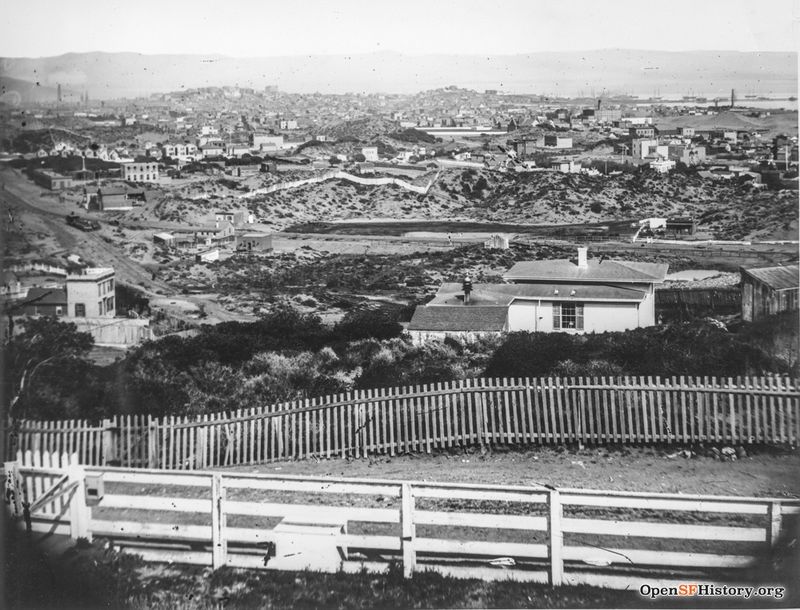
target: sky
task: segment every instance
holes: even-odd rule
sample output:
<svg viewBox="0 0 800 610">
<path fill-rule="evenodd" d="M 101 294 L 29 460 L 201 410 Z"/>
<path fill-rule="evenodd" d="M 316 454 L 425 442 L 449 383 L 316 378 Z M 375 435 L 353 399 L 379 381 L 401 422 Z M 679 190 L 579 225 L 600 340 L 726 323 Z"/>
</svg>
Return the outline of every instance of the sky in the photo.
<svg viewBox="0 0 800 610">
<path fill-rule="evenodd" d="M 41 57 L 89 51 L 191 54 L 217 54 L 238 57 L 352 54 L 389 51 L 411 54 L 514 54 L 545 51 L 565 51 L 614 48 L 677 51 L 693 50 L 798 51 L 800 0 L 663 0 L 657 3 L 640 0 L 218 0 L 26 0 L 22 2 L 5 2 L 0 27 L 0 57 Z"/>
</svg>

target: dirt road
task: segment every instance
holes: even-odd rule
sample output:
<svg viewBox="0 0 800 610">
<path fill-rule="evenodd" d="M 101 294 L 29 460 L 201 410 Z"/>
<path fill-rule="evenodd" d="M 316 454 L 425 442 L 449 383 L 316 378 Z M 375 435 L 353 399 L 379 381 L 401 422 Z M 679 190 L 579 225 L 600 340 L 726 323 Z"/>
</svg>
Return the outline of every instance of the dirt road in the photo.
<svg viewBox="0 0 800 610">
<path fill-rule="evenodd" d="M 106 225 L 99 231 L 85 232 L 67 225 L 64 218 L 75 210 L 54 198 L 41 197 L 41 188 L 29 182 L 18 172 L 5 168 L 0 171 L 0 180 L 3 186 L 0 195 L 4 207 L 8 206 L 17 209 L 24 219 L 32 220 L 38 233 L 45 232 L 50 234 L 56 245 L 42 255 L 54 255 L 58 253 L 78 254 L 81 258 L 98 266 L 110 266 L 114 268 L 119 282 L 140 288 L 148 296 L 177 296 L 176 290 L 166 282 L 153 276 L 152 271 L 138 263 L 116 247 L 108 235 L 110 228 Z M 194 296 L 186 298 L 198 306 L 202 305 L 207 315 L 202 322 L 211 324 L 227 321 L 253 321 L 253 317 L 227 311 L 214 301 L 213 296 L 199 297 Z"/>
</svg>

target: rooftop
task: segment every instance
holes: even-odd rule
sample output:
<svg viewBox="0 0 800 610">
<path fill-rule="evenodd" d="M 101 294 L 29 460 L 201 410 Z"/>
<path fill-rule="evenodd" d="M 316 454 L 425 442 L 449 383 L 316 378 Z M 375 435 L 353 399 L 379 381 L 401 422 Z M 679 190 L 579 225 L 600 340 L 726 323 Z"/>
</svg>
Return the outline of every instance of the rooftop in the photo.
<svg viewBox="0 0 800 610">
<path fill-rule="evenodd" d="M 774 290 L 778 290 L 797 289 L 800 285 L 800 265 L 790 265 L 788 266 L 780 266 L 761 268 L 742 269 L 742 272 L 752 277 L 765 284 Z"/>
<path fill-rule="evenodd" d="M 115 272 L 114 268 L 108 267 L 109 268 L 99 267 L 97 268 L 86 268 L 74 273 L 69 274 L 67 278 L 68 281 L 73 280 L 93 280 L 102 278 L 109 274 L 113 275 Z"/>
<path fill-rule="evenodd" d="M 510 281 L 566 281 L 589 282 L 654 283 L 663 283 L 669 266 L 665 264 L 605 260 L 601 259 L 588 259 L 586 267 L 581 268 L 573 261 L 564 259 L 540 261 L 528 261 L 516 263 L 509 271 L 504 274 L 503 279 Z"/>
<path fill-rule="evenodd" d="M 417 307 L 407 330 L 486 332 L 493 331 L 498 332 L 504 330 L 508 309 L 504 306 L 499 307 L 495 306 L 472 307 L 460 305 L 456 306 Z"/>
<path fill-rule="evenodd" d="M 526 284 L 474 284 L 469 304 L 463 304 L 463 289 L 460 283 L 445 283 L 439 289 L 435 297 L 427 306 L 443 306 L 456 305 L 462 308 L 478 308 L 494 306 L 506 307 L 516 300 L 567 300 L 572 299 L 579 301 L 641 302 L 647 295 L 647 290 L 623 286 L 617 286 L 597 283 L 587 284 L 560 284 L 548 283 Z"/>
<path fill-rule="evenodd" d="M 31 287 L 28 292 L 23 302 L 32 305 L 67 305 L 67 296 L 66 291 L 62 288 L 47 288 Z"/>
</svg>

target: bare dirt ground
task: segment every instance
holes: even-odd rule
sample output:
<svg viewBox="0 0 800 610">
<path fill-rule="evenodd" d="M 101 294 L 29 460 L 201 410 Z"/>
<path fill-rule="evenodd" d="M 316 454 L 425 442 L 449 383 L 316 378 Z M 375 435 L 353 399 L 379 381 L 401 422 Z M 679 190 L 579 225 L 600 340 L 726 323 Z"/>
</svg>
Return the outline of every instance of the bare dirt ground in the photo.
<svg viewBox="0 0 800 610">
<path fill-rule="evenodd" d="M 750 456 L 733 462 L 722 462 L 706 457 L 685 458 L 673 456 L 678 448 L 637 448 L 599 447 L 580 450 L 570 449 L 537 448 L 521 451 L 490 452 L 483 455 L 478 451 L 471 453 L 458 452 L 429 455 L 378 456 L 364 459 L 337 459 L 314 461 L 310 460 L 234 468 L 233 471 L 273 474 L 396 479 L 489 484 L 528 485 L 546 484 L 551 486 L 616 490 L 696 494 L 795 497 L 800 496 L 800 453 L 753 449 Z"/>
</svg>

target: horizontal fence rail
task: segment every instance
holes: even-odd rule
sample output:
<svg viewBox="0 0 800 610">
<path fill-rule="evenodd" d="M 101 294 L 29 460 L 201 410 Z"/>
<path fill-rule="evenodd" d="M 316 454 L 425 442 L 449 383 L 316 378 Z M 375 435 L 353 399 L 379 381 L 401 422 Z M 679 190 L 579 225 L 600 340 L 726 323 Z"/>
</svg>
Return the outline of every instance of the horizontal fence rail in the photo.
<svg viewBox="0 0 800 610">
<path fill-rule="evenodd" d="M 637 588 L 641 581 L 660 586 L 700 578 L 716 582 L 741 582 L 758 578 L 759 565 L 771 566 L 772 555 L 781 549 L 783 533 L 794 531 L 800 510 L 799 499 L 648 493 L 526 486 L 513 486 L 225 473 L 209 471 L 175 472 L 171 471 L 77 466 L 65 456 L 5 463 L 6 506 L 13 515 L 21 516 L 20 503 L 28 507 L 31 532 L 107 539 L 119 550 L 132 552 L 150 561 L 277 570 L 386 571 L 394 562 L 402 565 L 406 577 L 418 571 L 434 571 L 456 577 L 543 582 L 555 585 L 584 584 L 614 588 Z"/>
<path fill-rule="evenodd" d="M 26 451 L 77 454 L 79 464 L 176 469 L 195 469 L 263 463 L 289 459 L 351 457 L 433 451 L 471 446 L 591 444 L 796 444 L 800 438 L 800 394 L 797 380 L 779 377 L 695 378 L 626 377 L 616 378 L 479 379 L 357 391 L 233 412 L 187 417 L 118 416 L 96 424 L 85 421 L 24 421 L 8 440 L 9 460 Z"/>
</svg>

